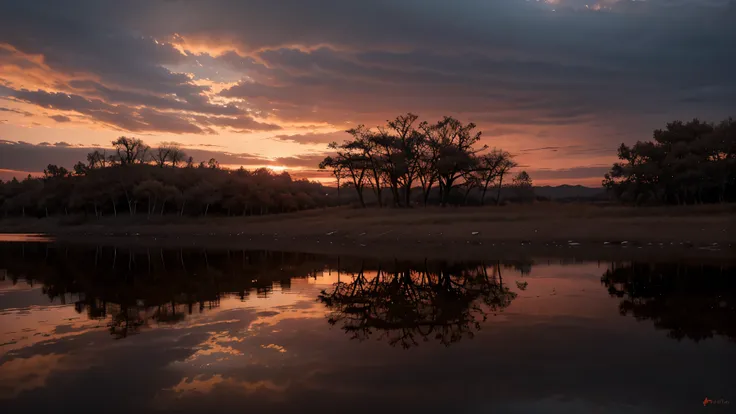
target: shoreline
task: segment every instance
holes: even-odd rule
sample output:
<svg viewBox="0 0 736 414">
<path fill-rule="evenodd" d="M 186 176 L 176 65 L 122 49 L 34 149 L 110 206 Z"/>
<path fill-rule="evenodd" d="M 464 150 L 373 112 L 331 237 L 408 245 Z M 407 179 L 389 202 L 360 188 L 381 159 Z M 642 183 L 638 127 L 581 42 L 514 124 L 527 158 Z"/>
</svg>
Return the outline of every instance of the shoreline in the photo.
<svg viewBox="0 0 736 414">
<path fill-rule="evenodd" d="M 382 258 L 415 259 L 478 260 L 536 258 L 576 258 L 594 260 L 693 260 L 736 261 L 736 218 L 734 206 L 693 206 L 685 208 L 654 208 L 596 207 L 584 205 L 555 205 L 448 209 L 366 210 L 340 208 L 271 216 L 187 219 L 126 217 L 110 218 L 74 226 L 65 226 L 52 219 L 0 220 L 0 233 L 44 233 L 63 243 L 100 244 L 127 247 L 151 247 L 267 250 Z"/>
</svg>

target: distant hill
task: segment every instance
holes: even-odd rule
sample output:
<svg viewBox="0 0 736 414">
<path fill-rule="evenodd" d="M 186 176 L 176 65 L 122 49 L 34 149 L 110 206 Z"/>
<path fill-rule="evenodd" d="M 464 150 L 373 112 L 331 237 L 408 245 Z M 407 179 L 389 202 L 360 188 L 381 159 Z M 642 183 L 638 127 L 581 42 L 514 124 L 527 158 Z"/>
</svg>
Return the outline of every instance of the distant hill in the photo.
<svg viewBox="0 0 736 414">
<path fill-rule="evenodd" d="M 562 199 L 586 199 L 602 197 L 605 193 L 602 187 L 597 188 L 578 185 L 562 185 L 558 186 L 540 186 L 534 187 L 535 195 L 553 200 Z"/>
</svg>

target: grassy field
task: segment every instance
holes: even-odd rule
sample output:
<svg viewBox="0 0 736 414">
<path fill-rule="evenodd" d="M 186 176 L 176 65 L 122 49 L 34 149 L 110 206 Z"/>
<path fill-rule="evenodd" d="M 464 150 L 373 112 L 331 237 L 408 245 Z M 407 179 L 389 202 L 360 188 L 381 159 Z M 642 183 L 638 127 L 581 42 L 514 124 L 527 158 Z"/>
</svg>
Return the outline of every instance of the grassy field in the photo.
<svg viewBox="0 0 736 414">
<path fill-rule="evenodd" d="M 600 254 L 600 249 L 616 246 L 627 248 L 626 254 L 649 255 L 697 255 L 733 256 L 736 243 L 736 205 L 637 208 L 613 206 L 604 207 L 581 204 L 540 204 L 494 207 L 390 209 L 362 209 L 338 208 L 269 216 L 220 218 L 138 217 L 109 217 L 73 225 L 63 224 L 65 220 L 47 219 L 0 220 L 0 232 L 16 232 L 47 233 L 62 239 L 88 242 L 114 239 L 123 243 L 138 243 L 200 245 L 335 253 L 362 254 L 368 251 L 374 255 L 478 257 L 492 250 L 505 255 L 545 251 L 560 252 L 560 248 L 574 248 L 576 253 Z M 683 253 L 674 253 L 674 249 L 685 249 Z"/>
</svg>

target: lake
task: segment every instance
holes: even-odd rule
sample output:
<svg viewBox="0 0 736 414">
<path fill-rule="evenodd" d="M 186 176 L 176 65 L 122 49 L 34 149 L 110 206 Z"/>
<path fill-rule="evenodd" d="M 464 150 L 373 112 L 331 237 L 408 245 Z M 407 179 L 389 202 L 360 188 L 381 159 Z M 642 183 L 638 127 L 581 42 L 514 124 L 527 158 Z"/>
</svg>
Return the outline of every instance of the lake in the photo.
<svg viewBox="0 0 736 414">
<path fill-rule="evenodd" d="M 352 413 L 400 412 L 447 413 L 677 413 L 736 412 L 736 267 L 726 264 L 687 262 L 598 262 L 536 258 L 522 261 L 493 260 L 469 262 L 383 260 L 262 251 L 93 247 L 22 240 L 0 243 L 0 409 L 3 413 L 82 412 L 109 413 L 177 412 Z"/>
</svg>

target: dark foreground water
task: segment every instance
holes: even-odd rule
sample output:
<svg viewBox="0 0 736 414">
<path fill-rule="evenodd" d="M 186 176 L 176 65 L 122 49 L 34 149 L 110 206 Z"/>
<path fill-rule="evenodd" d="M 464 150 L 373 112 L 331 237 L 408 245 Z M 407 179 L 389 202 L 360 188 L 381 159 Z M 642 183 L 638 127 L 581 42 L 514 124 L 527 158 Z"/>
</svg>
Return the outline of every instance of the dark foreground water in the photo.
<svg viewBox="0 0 736 414">
<path fill-rule="evenodd" d="M 494 261 L 468 263 L 377 261 L 275 252 L 90 248 L 38 243 L 0 243 L 0 413 L 142 413 L 146 412 L 221 413 L 683 413 L 736 411 L 736 268 L 709 264 L 560 262 L 541 260 L 522 262 Z"/>
</svg>

